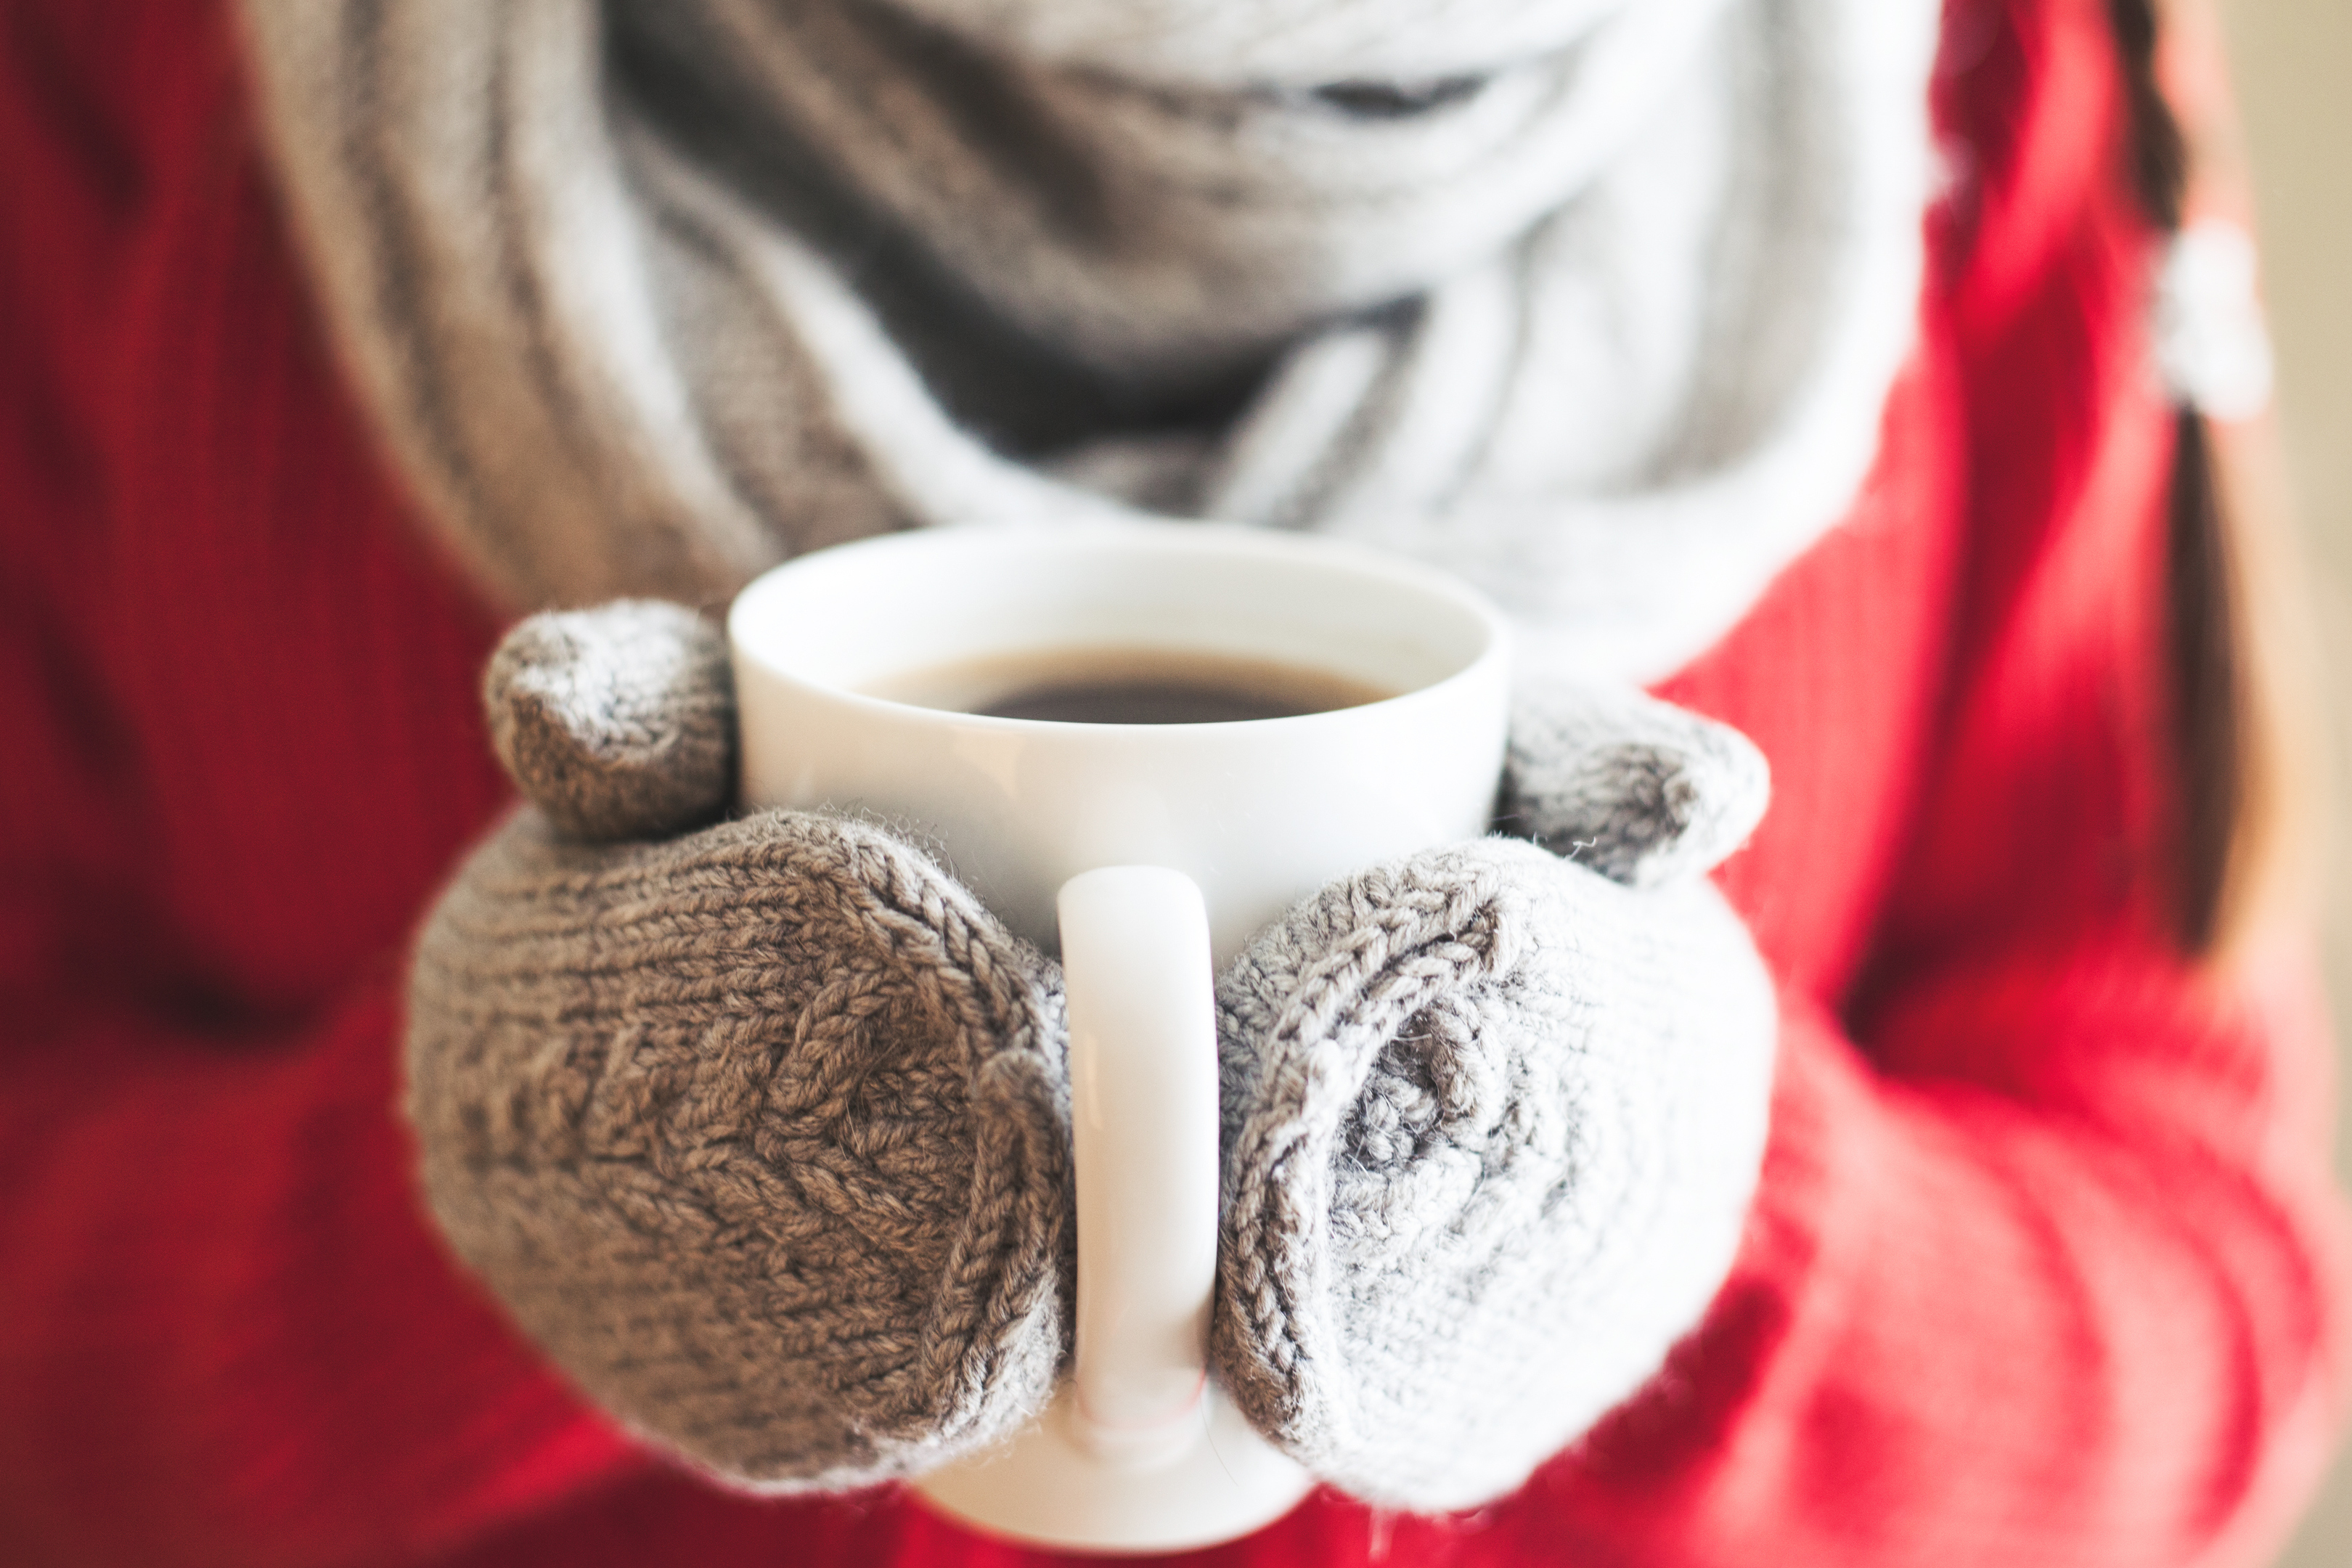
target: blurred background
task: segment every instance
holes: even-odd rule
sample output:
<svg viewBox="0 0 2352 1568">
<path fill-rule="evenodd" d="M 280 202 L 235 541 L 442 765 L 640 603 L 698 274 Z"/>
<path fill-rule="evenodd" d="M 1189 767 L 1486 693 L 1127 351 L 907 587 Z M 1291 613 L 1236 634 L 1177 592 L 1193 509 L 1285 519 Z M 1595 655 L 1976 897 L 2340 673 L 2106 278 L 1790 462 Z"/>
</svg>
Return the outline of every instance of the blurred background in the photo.
<svg viewBox="0 0 2352 1568">
<path fill-rule="evenodd" d="M 2332 731 L 2329 975 L 2340 1031 L 2352 1037 L 2352 0 L 2223 0 L 2221 8 L 2250 152 L 2264 258 L 2265 289 L 2279 353 L 2279 414 L 2317 618 L 2326 710 Z M 2352 1568 L 2352 1453 L 2339 1456 L 2329 1488 L 2279 1568 Z M 2352 1050 L 2339 1068 L 2337 1164 L 2352 1184 Z"/>
</svg>

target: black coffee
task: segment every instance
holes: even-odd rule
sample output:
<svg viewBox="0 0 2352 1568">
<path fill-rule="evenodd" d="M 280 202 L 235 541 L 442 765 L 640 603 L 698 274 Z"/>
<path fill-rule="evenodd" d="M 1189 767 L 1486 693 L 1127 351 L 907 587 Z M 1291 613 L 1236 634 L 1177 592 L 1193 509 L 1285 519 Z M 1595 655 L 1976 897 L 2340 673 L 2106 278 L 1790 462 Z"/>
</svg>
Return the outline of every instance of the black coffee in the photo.
<svg viewBox="0 0 2352 1568">
<path fill-rule="evenodd" d="M 1172 681 L 1125 680 L 1097 683 L 1077 682 L 1042 685 L 1012 692 L 971 710 L 990 716 L 1074 723 L 1177 724 L 1234 721 L 1290 716 L 1352 705 L 1203 684 Z"/>
<path fill-rule="evenodd" d="M 1394 691 L 1327 670 L 1281 662 L 1179 650 L 1110 647 L 1057 649 L 996 655 L 907 672 L 866 687 L 869 694 L 916 705 L 1005 718 L 1075 723 L 1176 724 L 1225 722 L 1300 715 L 1362 705 L 1395 695 Z"/>
</svg>

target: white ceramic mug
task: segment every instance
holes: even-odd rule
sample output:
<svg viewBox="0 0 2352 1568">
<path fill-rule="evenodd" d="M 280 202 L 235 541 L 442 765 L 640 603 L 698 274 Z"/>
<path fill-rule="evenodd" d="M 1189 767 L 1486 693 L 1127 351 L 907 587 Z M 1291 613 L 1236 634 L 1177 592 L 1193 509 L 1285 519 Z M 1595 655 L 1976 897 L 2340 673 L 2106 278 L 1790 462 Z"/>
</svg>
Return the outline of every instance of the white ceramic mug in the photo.
<svg viewBox="0 0 2352 1568">
<path fill-rule="evenodd" d="M 1205 1377 L 1205 1330 L 1215 1270 L 1219 1136 L 1213 976 L 1255 931 L 1326 883 L 1373 863 L 1486 831 L 1507 738 L 1507 653 L 1502 617 L 1470 590 L 1423 568 L 1331 542 L 1203 526 L 1024 533 L 940 531 L 898 534 L 814 552 L 767 574 L 739 596 L 730 616 L 747 804 L 867 811 L 921 830 L 977 896 L 1019 933 L 1062 957 L 1070 1023 L 1078 1268 L 1074 1375 L 1042 1418 L 1003 1448 L 929 1476 L 917 1488 L 931 1505 L 998 1536 L 1054 1546 L 1126 1552 L 1177 1550 L 1244 1535 L 1289 1510 L 1311 1482 L 1221 1400 Z M 867 695 L 913 670 L 1045 650 L 1112 647 L 1251 659 L 1332 673 L 1396 696 L 1299 716 L 1195 724 L 1057 723 L 922 708 Z"/>
</svg>

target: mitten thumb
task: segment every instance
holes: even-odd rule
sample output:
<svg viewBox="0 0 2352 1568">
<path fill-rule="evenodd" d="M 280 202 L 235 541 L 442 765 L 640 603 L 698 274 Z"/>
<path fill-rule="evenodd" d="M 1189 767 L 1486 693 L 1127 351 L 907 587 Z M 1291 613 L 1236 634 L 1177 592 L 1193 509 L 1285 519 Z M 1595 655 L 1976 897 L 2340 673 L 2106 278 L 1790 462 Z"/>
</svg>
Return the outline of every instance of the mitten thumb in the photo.
<svg viewBox="0 0 2352 1568">
<path fill-rule="evenodd" d="M 1762 818 L 1770 793 L 1769 764 L 1756 745 L 1737 730 L 1634 690 L 1558 681 L 1527 686 L 1516 699 L 1497 825 L 1626 887 L 1654 888 L 1696 880 L 1740 847 Z"/>
<path fill-rule="evenodd" d="M 725 812 L 732 793 L 736 765 L 735 713 L 731 675 L 723 637 L 714 625 L 681 605 L 625 599 L 588 610 L 534 615 L 509 630 L 487 668 L 482 693 L 495 750 L 514 781 L 562 834 L 575 841 L 600 842 L 665 837 L 713 822 Z"/>
</svg>

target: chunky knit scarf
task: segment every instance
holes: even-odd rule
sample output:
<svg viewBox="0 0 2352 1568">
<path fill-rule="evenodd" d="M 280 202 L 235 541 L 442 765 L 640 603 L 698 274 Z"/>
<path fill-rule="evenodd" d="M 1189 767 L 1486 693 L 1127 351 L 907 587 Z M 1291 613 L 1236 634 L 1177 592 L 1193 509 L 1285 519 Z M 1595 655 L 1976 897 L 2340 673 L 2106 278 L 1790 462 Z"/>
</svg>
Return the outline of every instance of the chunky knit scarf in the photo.
<svg viewBox="0 0 2352 1568">
<path fill-rule="evenodd" d="M 1717 639 L 1846 507 L 1872 459 L 1883 399 L 1911 340 L 1930 165 L 1925 97 L 1937 9 L 1931 0 L 246 0 L 261 100 L 299 229 L 351 370 L 432 522 L 489 591 L 517 607 L 642 594 L 711 603 L 787 553 L 894 527 L 1060 526 L 1141 516 L 1215 519 L 1367 539 L 1443 564 L 1481 584 L 1520 617 L 1534 660 L 1616 679 L 1662 676 Z"/>
</svg>

